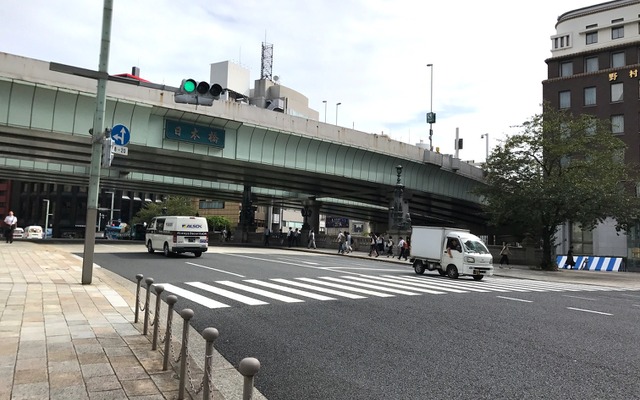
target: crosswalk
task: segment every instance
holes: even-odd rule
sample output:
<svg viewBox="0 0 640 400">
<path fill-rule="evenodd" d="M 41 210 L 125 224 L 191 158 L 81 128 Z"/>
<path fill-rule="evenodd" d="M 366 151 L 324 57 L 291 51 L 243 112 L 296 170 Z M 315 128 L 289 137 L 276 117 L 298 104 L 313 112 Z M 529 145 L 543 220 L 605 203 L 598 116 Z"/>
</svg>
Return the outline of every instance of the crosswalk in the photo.
<svg viewBox="0 0 640 400">
<path fill-rule="evenodd" d="M 369 298 L 385 298 L 403 296 L 437 295 L 475 293 L 546 292 L 562 292 L 629 291 L 638 289 L 619 288 L 602 286 L 503 278 L 487 279 L 481 282 L 462 280 L 453 280 L 436 277 L 398 275 L 374 275 L 355 274 L 341 276 L 301 277 L 292 279 L 278 278 L 261 280 L 257 279 L 247 279 L 239 281 L 222 280 L 208 283 L 200 282 L 185 282 L 180 284 L 160 283 L 166 291 L 211 309 L 224 308 L 241 305 L 256 306 L 278 303 L 301 303 L 311 301 L 333 301 L 343 299 L 355 300 Z"/>
</svg>

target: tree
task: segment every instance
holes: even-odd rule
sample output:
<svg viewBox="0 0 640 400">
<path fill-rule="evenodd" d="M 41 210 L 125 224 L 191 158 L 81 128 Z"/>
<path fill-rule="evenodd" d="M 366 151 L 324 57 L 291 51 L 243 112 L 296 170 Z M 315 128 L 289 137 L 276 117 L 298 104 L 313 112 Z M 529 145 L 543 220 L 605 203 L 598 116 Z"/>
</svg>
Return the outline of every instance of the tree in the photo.
<svg viewBox="0 0 640 400">
<path fill-rule="evenodd" d="M 133 223 L 144 223 L 142 222 L 150 223 L 152 218 L 161 215 L 196 216 L 197 212 L 196 208 L 194 207 L 191 199 L 184 196 L 170 196 L 161 203 L 157 203 L 153 202 L 147 203 L 138 211 L 133 219 Z"/>
<path fill-rule="evenodd" d="M 229 228 L 231 226 L 231 222 L 227 217 L 221 216 L 208 216 L 206 217 L 209 227 L 210 230 L 217 231 L 217 230 L 221 231 L 225 228 Z"/>
<path fill-rule="evenodd" d="M 507 138 L 502 145 L 495 148 L 485 164 L 486 186 L 478 187 L 477 194 L 484 197 L 487 212 L 493 225 L 519 227 L 519 234 L 525 234 L 538 242 L 542 242 L 543 256 L 540 265 L 543 269 L 558 269 L 552 254 L 558 227 L 568 221 L 579 224 L 582 228 L 590 230 L 610 216 L 617 221 L 616 230 L 628 229 L 638 215 L 639 203 L 635 195 L 636 167 L 624 162 L 625 143 L 611 134 L 611 124 L 588 115 L 574 116 L 566 112 L 555 110 L 545 104 L 542 114 L 536 115 L 522 125 L 522 132 Z"/>
</svg>

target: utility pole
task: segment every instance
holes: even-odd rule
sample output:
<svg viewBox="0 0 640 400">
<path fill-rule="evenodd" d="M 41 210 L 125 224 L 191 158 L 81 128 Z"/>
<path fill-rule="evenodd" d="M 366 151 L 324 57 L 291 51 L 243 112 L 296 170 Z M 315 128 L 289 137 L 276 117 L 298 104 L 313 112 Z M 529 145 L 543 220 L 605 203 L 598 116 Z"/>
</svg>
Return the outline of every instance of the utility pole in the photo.
<svg viewBox="0 0 640 400">
<path fill-rule="evenodd" d="M 84 285 L 92 282 L 93 265 L 96 231 L 94 224 L 98 215 L 98 196 L 100 185 L 101 162 L 104 134 L 104 123 L 106 104 L 106 89 L 108 78 L 108 67 L 113 6 L 113 0 L 104 0 L 102 30 L 99 65 L 99 74 L 96 98 L 96 110 L 94 115 L 91 159 L 87 207 L 84 248 L 81 283 Z"/>
</svg>

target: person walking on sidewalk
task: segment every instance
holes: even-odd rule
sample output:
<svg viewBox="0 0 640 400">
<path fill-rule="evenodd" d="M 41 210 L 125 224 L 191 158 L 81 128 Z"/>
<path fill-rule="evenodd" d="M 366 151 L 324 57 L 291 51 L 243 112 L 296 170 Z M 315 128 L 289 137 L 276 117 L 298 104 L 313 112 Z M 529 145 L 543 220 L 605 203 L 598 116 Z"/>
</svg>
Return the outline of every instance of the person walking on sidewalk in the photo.
<svg viewBox="0 0 640 400">
<path fill-rule="evenodd" d="M 389 256 L 393 257 L 393 247 L 394 243 L 392 237 L 393 236 L 389 236 L 387 243 L 387 259 Z"/>
<path fill-rule="evenodd" d="M 308 248 L 309 250 L 312 246 L 315 250 L 316 249 L 315 234 L 313 228 L 313 227 L 310 228 L 308 239 Z"/>
<path fill-rule="evenodd" d="M 377 248 L 377 239 L 375 234 L 371 232 L 370 237 L 370 251 L 368 255 L 371 257 L 374 253 L 377 258 L 379 255 Z"/>
<path fill-rule="evenodd" d="M 6 226 L 5 231 L 6 244 L 7 243 L 13 243 L 13 233 L 17 226 L 17 217 L 15 216 L 14 215 L 13 211 L 9 211 L 9 214 L 5 217 L 4 222 Z"/>
<path fill-rule="evenodd" d="M 338 246 L 338 254 L 344 254 L 345 250 L 345 244 L 346 238 L 343 232 L 341 231 L 340 231 L 337 238 Z"/>
<path fill-rule="evenodd" d="M 398 243 L 399 255 L 398 259 L 400 259 L 404 256 L 405 260 L 407 259 L 405 253 L 405 241 L 401 236 Z"/>
<path fill-rule="evenodd" d="M 505 242 L 503 242 L 503 246 L 501 251 L 500 253 L 501 257 L 500 262 L 500 268 L 502 268 L 503 264 L 506 263 L 510 270 L 512 268 L 511 267 L 509 263 L 509 257 L 508 257 L 511 253 L 508 244 Z"/>
</svg>

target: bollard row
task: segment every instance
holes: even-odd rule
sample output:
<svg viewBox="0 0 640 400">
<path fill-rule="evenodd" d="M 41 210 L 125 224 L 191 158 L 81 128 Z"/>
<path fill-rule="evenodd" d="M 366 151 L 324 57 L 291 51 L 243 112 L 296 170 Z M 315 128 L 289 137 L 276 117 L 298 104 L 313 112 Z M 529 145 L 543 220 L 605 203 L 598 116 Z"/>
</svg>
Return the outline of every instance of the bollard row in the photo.
<svg viewBox="0 0 640 400">
<path fill-rule="evenodd" d="M 178 299 L 174 294 L 166 297 L 168 308 L 164 338 L 159 337 L 161 298 L 165 288 L 161 285 L 153 285 L 154 278 L 145 278 L 146 288 L 146 293 L 144 305 L 140 306 L 140 291 L 142 284 L 143 274 L 136 275 L 137 284 L 134 322 L 138 323 L 140 311 L 144 312 L 143 334 L 147 335 L 149 326 L 153 327 L 152 351 L 157 349 L 158 341 L 164 342 L 163 371 L 169 370 L 169 356 L 174 353 L 172 343 L 172 330 L 174 307 Z M 179 382 L 178 400 L 184 399 L 187 378 L 192 390 L 196 395 L 202 391 L 204 400 L 211 400 L 213 388 L 213 370 L 212 365 L 214 349 L 214 342 L 219 336 L 218 329 L 208 327 L 201 333 L 206 342 L 205 349 L 204 375 L 198 388 L 194 388 L 194 382 L 191 378 L 189 363 L 189 331 L 190 321 L 194 315 L 193 309 L 183 309 L 179 314 L 183 319 L 183 327 L 179 356 L 173 359 L 175 363 L 180 362 L 178 374 Z M 254 377 L 260 369 L 260 362 L 255 358 L 249 357 L 241 360 L 237 370 L 244 376 L 243 400 L 249 400 L 253 399 Z M 152 285 L 156 295 L 155 312 L 151 312 L 150 301 Z"/>
</svg>

